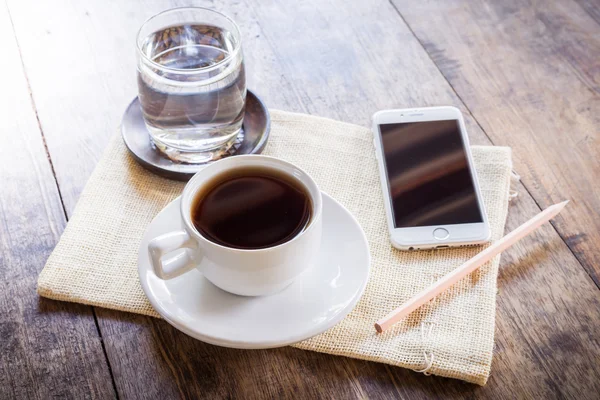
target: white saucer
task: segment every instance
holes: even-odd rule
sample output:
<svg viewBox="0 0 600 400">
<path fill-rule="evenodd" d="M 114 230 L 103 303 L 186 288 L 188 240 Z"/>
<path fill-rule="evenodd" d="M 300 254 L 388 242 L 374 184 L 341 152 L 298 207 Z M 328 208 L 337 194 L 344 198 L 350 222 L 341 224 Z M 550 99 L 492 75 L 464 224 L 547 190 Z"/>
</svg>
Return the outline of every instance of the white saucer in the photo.
<svg viewBox="0 0 600 400">
<path fill-rule="evenodd" d="M 203 277 L 199 270 L 193 270 L 179 277 L 166 281 L 159 279 L 154 273 L 149 261 L 147 245 L 152 238 L 171 231 L 184 229 L 179 212 L 179 198 L 165 207 L 151 223 L 144 235 L 139 252 L 138 267 L 141 284 L 144 291 L 155 310 L 174 327 L 191 336 L 205 342 L 226 347 L 250 349 L 279 347 L 302 341 L 325 331 L 341 321 L 354 307 L 364 292 L 368 278 L 370 265 L 370 253 L 365 235 L 355 218 L 340 204 L 329 196 L 323 193 L 323 238 L 320 253 L 315 264 L 286 289 L 276 295 L 257 297 L 246 297 L 234 295 L 219 289 Z"/>
</svg>

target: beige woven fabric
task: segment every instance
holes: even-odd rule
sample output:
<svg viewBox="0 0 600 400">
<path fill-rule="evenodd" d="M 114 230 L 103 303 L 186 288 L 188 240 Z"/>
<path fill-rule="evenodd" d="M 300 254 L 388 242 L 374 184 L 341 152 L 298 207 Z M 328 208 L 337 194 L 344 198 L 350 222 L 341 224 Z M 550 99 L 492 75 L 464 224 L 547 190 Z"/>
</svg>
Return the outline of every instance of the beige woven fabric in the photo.
<svg viewBox="0 0 600 400">
<path fill-rule="evenodd" d="M 438 251 L 402 252 L 391 248 L 385 224 L 383 203 L 370 131 L 366 128 L 321 118 L 272 110 L 272 135 L 264 154 L 280 157 L 298 165 L 312 175 L 322 189 L 346 206 L 358 219 L 369 241 L 372 258 L 371 275 L 364 295 L 354 310 L 339 324 L 323 334 L 295 346 L 299 348 L 381 362 L 443 376 L 457 378 L 484 385 L 490 373 L 494 336 L 496 281 L 499 258 L 465 279 L 384 334 L 375 334 L 373 322 L 399 305 L 417 292 L 477 253 L 482 248 L 464 248 Z M 157 177 L 138 166 L 128 154 L 118 135 L 111 142 L 84 190 L 74 213 L 60 241 L 39 277 L 38 291 L 41 296 L 59 300 L 77 302 L 158 317 L 143 293 L 137 275 L 137 252 L 144 231 L 154 216 L 181 192 L 184 184 Z M 511 165 L 510 148 L 474 146 L 473 153 L 494 239 L 501 237 L 507 213 Z"/>
</svg>

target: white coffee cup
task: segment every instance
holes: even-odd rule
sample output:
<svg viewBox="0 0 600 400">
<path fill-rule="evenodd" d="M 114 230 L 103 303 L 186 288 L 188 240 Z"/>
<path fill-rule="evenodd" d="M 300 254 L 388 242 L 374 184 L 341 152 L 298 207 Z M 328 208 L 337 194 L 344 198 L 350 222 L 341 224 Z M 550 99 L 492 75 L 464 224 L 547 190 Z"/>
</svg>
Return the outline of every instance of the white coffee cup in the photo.
<svg viewBox="0 0 600 400">
<path fill-rule="evenodd" d="M 259 155 L 244 155 L 231 157 L 215 162 L 196 174 L 185 187 L 181 197 L 181 216 L 186 230 L 168 233 L 153 239 L 148 246 L 150 258 L 155 274 L 160 278 L 165 280 L 177 277 L 195 268 L 201 271 L 206 278 L 221 289 L 238 295 L 251 296 L 267 295 L 277 293 L 289 285 L 312 264 L 320 248 L 322 228 L 322 198 L 320 190 L 314 181 L 307 173 L 290 163 L 276 158 Z M 249 167 L 258 167 L 272 169 L 298 182 L 306 191 L 310 197 L 312 209 L 310 222 L 304 230 L 287 242 L 271 247 L 251 250 L 227 247 L 213 242 L 201 235 L 192 223 L 191 211 L 197 192 L 217 176 L 233 169 L 243 169 Z"/>
</svg>

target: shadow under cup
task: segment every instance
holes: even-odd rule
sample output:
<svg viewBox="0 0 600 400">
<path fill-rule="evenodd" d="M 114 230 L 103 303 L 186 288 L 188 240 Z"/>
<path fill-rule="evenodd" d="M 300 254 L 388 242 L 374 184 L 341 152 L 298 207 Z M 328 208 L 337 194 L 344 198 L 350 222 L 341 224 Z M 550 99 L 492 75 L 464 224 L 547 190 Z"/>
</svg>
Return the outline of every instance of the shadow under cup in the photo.
<svg viewBox="0 0 600 400">
<path fill-rule="evenodd" d="M 242 127 L 246 97 L 246 82 L 240 31 L 236 24 L 228 17 L 213 10 L 202 8 L 177 8 L 160 13 L 147 20 L 140 29 L 136 38 L 137 52 L 137 73 L 138 93 L 145 123 L 151 139 L 158 149 L 174 161 L 192 163 L 203 163 L 219 159 L 233 144 Z"/>
</svg>

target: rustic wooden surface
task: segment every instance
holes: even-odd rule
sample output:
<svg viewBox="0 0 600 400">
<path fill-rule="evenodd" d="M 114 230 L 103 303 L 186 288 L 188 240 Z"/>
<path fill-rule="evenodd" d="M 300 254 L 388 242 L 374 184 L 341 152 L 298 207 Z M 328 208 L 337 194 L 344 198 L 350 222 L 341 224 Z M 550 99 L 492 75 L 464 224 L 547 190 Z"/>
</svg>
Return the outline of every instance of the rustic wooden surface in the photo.
<svg viewBox="0 0 600 400">
<path fill-rule="evenodd" d="M 252 0 L 193 3 L 217 8 L 231 15 L 242 27 L 250 86 L 270 107 L 314 114 L 368 126 L 371 113 L 384 108 L 450 104 L 462 108 L 473 143 L 513 146 L 515 168 L 525 179 L 518 198 L 511 205 L 506 229 L 512 229 L 550 203 L 569 198 L 573 200 L 566 213 L 503 255 L 499 280 L 496 347 L 490 380 L 485 388 L 384 365 L 287 348 L 261 351 L 244 351 L 219 348 L 188 338 L 161 320 L 107 310 L 39 299 L 35 293 L 35 279 L 59 236 L 110 136 L 116 132 L 124 108 L 136 93 L 134 35 L 142 20 L 161 10 L 190 3 L 176 1 L 124 2 L 8 0 L 0 9 L 0 31 L 4 46 L 0 73 L 0 115 L 2 119 L 0 159 L 0 398 L 175 398 L 179 397 L 242 398 L 424 398 L 445 396 L 453 398 L 596 398 L 600 388 L 600 326 L 599 253 L 595 247 L 600 243 L 599 146 L 600 6 L 596 0 L 482 2 L 476 6 L 466 0 L 439 1 L 317 1 Z"/>
<path fill-rule="evenodd" d="M 115 395 L 92 308 L 83 305 L 62 303 L 39 298 L 36 293 L 37 276 L 58 240 L 66 222 L 64 212 L 32 104 L 10 20 L 5 4 L 0 4 L 0 35 L 2 39 L 2 63 L 0 69 L 0 119 L 2 123 L 0 130 L 0 258 L 0 398 L 47 399 L 52 397 L 95 398 L 109 398 Z"/>
</svg>

